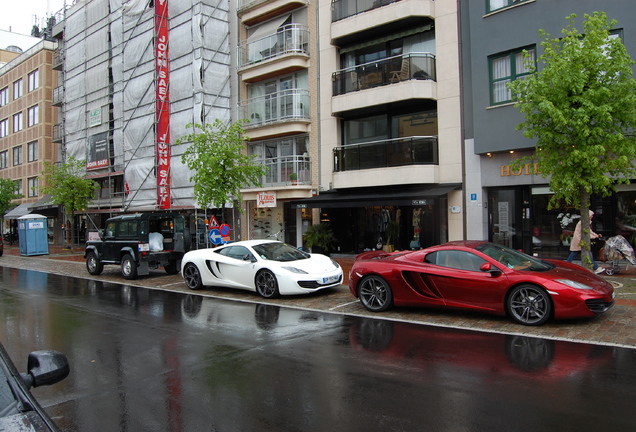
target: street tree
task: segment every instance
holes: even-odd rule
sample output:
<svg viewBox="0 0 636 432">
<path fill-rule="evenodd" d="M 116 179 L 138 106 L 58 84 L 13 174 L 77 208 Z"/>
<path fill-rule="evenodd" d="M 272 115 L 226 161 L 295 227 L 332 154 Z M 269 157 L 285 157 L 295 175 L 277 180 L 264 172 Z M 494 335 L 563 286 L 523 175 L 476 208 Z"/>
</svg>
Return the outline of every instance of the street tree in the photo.
<svg viewBox="0 0 636 432">
<path fill-rule="evenodd" d="M 52 203 L 58 205 L 62 205 L 65 210 L 67 221 L 66 225 L 69 229 L 66 238 L 71 251 L 73 251 L 73 230 L 72 228 L 76 213 L 86 209 L 90 200 L 93 198 L 97 184 L 92 180 L 86 178 L 85 161 L 79 160 L 71 157 L 64 163 L 57 163 L 53 164 L 46 162 L 44 164 L 44 169 L 41 176 L 43 180 L 44 185 L 41 189 L 44 194 L 50 194 Z"/>
<path fill-rule="evenodd" d="M 17 181 L 9 179 L 4 178 L 0 178 L 0 215 L 2 215 L 2 223 L 0 226 L 4 226 L 4 215 L 12 206 L 12 201 L 23 197 L 23 195 L 19 194 L 18 191 L 19 186 Z"/>
<path fill-rule="evenodd" d="M 583 32 L 579 33 L 575 26 L 576 14 L 565 18 L 570 22 L 562 31 L 563 37 L 552 39 L 546 31 L 540 30 L 542 53 L 536 61 L 543 67 L 538 69 L 526 52 L 526 67 L 531 67 L 532 75 L 509 83 L 509 88 L 517 101 L 516 105 L 526 119 L 516 127 L 527 137 L 536 139 L 536 150 L 533 156 L 517 160 L 515 166 L 531 162 L 537 167 L 538 173 L 549 180 L 550 188 L 554 193 L 548 208 L 553 208 L 563 203 L 580 209 L 582 228 L 582 263 L 589 268 L 591 264 L 589 207 L 591 194 L 606 196 L 616 190 L 616 185 L 628 182 L 635 174 L 636 141 L 633 132 L 636 125 L 636 81 L 633 77 L 633 62 L 619 37 L 609 34 L 617 22 L 609 19 L 604 12 L 584 16 Z"/>
<path fill-rule="evenodd" d="M 247 185 L 261 186 L 261 178 L 267 171 L 265 166 L 255 163 L 254 156 L 248 156 L 245 152 L 244 142 L 250 139 L 244 136 L 243 120 L 227 125 L 217 118 L 213 124 L 202 124 L 190 123 L 185 127 L 202 131 L 188 134 L 178 139 L 175 144 L 190 143 L 182 156 L 182 162 L 194 173 L 190 179 L 194 184 L 194 195 L 200 207 L 205 208 L 214 207 L 224 209 L 227 202 L 235 198 L 240 202 L 242 200 L 241 189 Z"/>
</svg>

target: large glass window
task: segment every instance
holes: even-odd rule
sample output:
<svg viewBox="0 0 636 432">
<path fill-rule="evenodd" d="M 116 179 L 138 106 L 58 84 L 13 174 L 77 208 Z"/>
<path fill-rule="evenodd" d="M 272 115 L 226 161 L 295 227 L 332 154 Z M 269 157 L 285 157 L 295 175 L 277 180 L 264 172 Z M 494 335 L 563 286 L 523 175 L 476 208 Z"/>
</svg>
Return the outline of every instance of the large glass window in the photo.
<svg viewBox="0 0 636 432">
<path fill-rule="evenodd" d="M 527 51 L 530 55 L 533 62 L 535 61 L 535 51 L 534 46 L 532 46 L 489 57 L 490 77 L 491 81 L 490 85 L 491 103 L 492 105 L 504 103 L 512 101 L 512 97 L 511 92 L 507 89 L 507 84 L 530 74 L 530 69 L 524 60 L 523 51 Z"/>
<path fill-rule="evenodd" d="M 30 177 L 32 178 L 28 178 L 28 197 L 37 197 L 39 193 L 38 188 L 39 182 L 39 178 L 37 177 Z"/>
<path fill-rule="evenodd" d="M 28 162 L 33 162 L 38 160 L 38 141 L 34 141 L 27 144 Z"/>
<path fill-rule="evenodd" d="M 23 88 L 22 79 L 19 79 L 13 83 L 13 100 L 17 99 L 21 97 L 23 92 Z"/>
<path fill-rule="evenodd" d="M 487 0 L 487 4 L 488 10 L 487 12 L 491 12 L 500 9 L 508 7 L 513 5 L 516 4 L 524 2 L 528 0 Z"/>
<path fill-rule="evenodd" d="M 23 129 L 23 117 L 22 112 L 18 113 L 13 116 L 13 131 L 14 133 L 19 131 Z"/>
<path fill-rule="evenodd" d="M 0 120 L 0 138 L 8 136 L 8 119 L 2 119 L 4 120 Z"/>
<path fill-rule="evenodd" d="M 295 173 L 298 181 L 302 183 L 311 181 L 310 162 L 308 154 L 309 139 L 307 135 L 300 135 L 275 140 L 259 141 L 251 141 L 249 145 L 249 154 L 255 156 L 255 161 L 266 166 L 268 170 L 262 182 L 264 184 L 276 184 L 287 183 L 291 181 L 290 174 Z"/>
<path fill-rule="evenodd" d="M 40 71 L 36 70 L 28 74 L 28 92 L 32 92 L 33 91 L 39 87 L 39 72 Z"/>
<path fill-rule="evenodd" d="M 22 146 L 17 146 L 13 148 L 13 164 L 14 166 L 21 165 L 22 163 Z"/>
<path fill-rule="evenodd" d="M 38 104 L 27 109 L 28 119 L 28 127 L 30 127 L 35 125 L 39 123 L 39 113 Z"/>
<path fill-rule="evenodd" d="M 6 87 L 0 90 L 0 106 L 3 106 L 8 104 L 8 87 Z"/>
<path fill-rule="evenodd" d="M 8 151 L 4 151 L 0 152 L 0 169 L 7 168 L 8 166 Z"/>
</svg>

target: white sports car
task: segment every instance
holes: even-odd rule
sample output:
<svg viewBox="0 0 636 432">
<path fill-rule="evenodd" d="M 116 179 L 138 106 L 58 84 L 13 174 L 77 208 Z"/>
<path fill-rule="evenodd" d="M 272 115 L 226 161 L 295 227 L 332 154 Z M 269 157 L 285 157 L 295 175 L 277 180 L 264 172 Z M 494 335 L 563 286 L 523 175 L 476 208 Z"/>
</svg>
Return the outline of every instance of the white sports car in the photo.
<svg viewBox="0 0 636 432">
<path fill-rule="evenodd" d="M 200 249 L 187 252 L 183 257 L 181 271 L 187 287 L 194 290 L 207 286 L 220 286 L 255 291 L 264 298 L 273 298 L 283 295 L 304 294 L 340 285 L 343 280 L 343 272 L 338 263 L 323 255 L 306 253 L 290 245 L 274 240 L 249 240 L 231 243 L 212 249 Z"/>
</svg>

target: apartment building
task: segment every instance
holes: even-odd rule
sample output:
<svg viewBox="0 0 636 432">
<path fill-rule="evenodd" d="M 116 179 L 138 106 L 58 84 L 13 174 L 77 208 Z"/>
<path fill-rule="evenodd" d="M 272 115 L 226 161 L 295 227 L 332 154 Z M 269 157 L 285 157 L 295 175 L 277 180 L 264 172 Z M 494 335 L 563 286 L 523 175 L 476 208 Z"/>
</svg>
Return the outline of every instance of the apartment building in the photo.
<svg viewBox="0 0 636 432">
<path fill-rule="evenodd" d="M 5 224 L 2 228 L 4 233 L 17 233 L 16 218 L 33 212 L 48 216 L 49 241 L 54 242 L 56 236 L 61 234 L 61 221 L 58 207 L 49 205 L 48 198 L 41 195 L 41 175 L 45 162 L 54 163 L 57 156 L 55 147 L 52 143 L 52 130 L 56 120 L 56 113 L 52 106 L 53 91 L 57 84 L 57 75 L 52 69 L 53 57 L 56 47 L 54 42 L 32 38 L 28 38 L 28 48 L 23 50 L 15 45 L 11 45 L 13 56 L 3 56 L 9 61 L 0 68 L 0 176 L 17 181 L 22 198 L 15 201 L 17 206 L 4 215 Z"/>
<path fill-rule="evenodd" d="M 459 69 L 458 10 L 455 1 L 407 0 L 358 1 L 354 0 L 318 1 L 319 105 L 314 124 L 319 127 L 319 147 L 314 162 L 318 165 L 318 195 L 294 201 L 290 207 L 300 209 L 320 209 L 319 220 L 330 224 L 338 239 L 337 250 L 343 253 L 355 253 L 378 248 L 414 249 L 464 237 L 462 194 L 462 149 Z"/>
<path fill-rule="evenodd" d="M 245 209 L 243 228 L 243 238 L 278 238 L 298 246 L 302 245 L 302 233 L 312 222 L 314 216 L 310 209 L 294 209 L 291 204 L 296 200 L 317 194 L 319 165 L 318 92 L 317 8 L 306 0 L 247 1 L 239 0 L 237 7 L 238 44 L 237 48 L 238 92 L 238 106 L 236 118 L 249 120 L 245 127 L 248 138 L 247 150 L 257 163 L 267 167 L 267 173 L 261 180 L 262 187 L 252 187 L 242 191 Z"/>
<path fill-rule="evenodd" d="M 61 107 L 61 117 L 56 127 L 55 138 L 63 150 L 62 160 L 73 158 L 86 161 L 87 176 L 97 182 L 99 187 L 87 211 L 88 218 L 79 217 L 74 226 L 91 229 L 102 228 L 106 218 L 115 213 L 163 210 L 179 211 L 187 215 L 192 231 L 208 216 L 195 201 L 189 171 L 180 161 L 187 144 L 176 147 L 175 140 L 194 131 L 185 127 L 188 123 L 211 124 L 217 118 L 229 123 L 233 111 L 230 105 L 230 53 L 229 2 L 220 0 L 180 1 L 144 1 L 94 0 L 89 2 L 77 2 L 69 7 L 53 29 L 52 35 L 59 40 L 55 68 L 61 72 L 63 79 L 55 90 L 55 104 Z"/>
<path fill-rule="evenodd" d="M 556 38 L 568 23 L 564 17 L 577 13 L 577 28 L 582 31 L 583 14 L 601 11 L 619 22 L 609 36 L 621 38 L 632 58 L 636 58 L 636 38 L 632 31 L 634 24 L 626 18 L 636 12 L 636 4 L 628 0 L 605 2 L 594 0 L 564 0 L 557 2 L 545 0 L 491 0 L 478 2 L 461 0 L 463 100 L 465 124 L 467 238 L 486 239 L 542 256 L 566 257 L 569 251 L 568 241 L 579 213 L 578 209 L 565 207 L 548 209 L 548 202 L 552 195 L 547 179 L 534 175 L 532 169 L 511 170 L 510 162 L 534 152 L 534 142 L 525 138 L 514 128 L 523 120 L 506 87 L 506 82 L 521 78 L 528 72 L 523 65 L 521 52 L 525 49 L 537 58 L 541 53 L 539 29 L 543 29 Z M 634 241 L 634 231 L 618 229 L 617 218 L 627 226 L 636 226 L 636 184 L 619 186 L 619 192 L 609 197 L 592 196 L 591 208 L 595 211 L 593 230 L 607 237 L 619 233 Z"/>
</svg>

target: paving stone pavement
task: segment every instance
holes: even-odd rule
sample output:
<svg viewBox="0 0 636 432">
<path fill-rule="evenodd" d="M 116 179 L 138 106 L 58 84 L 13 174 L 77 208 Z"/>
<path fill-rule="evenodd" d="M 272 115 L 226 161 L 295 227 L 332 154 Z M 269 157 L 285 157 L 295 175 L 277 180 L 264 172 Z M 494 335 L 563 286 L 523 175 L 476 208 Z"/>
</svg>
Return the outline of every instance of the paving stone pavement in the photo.
<svg viewBox="0 0 636 432">
<path fill-rule="evenodd" d="M 616 286 L 616 305 L 606 313 L 594 318 L 562 321 L 551 321 L 539 327 L 529 327 L 516 324 L 508 318 L 473 312 L 415 308 L 395 308 L 379 314 L 369 312 L 350 293 L 346 284 L 334 289 L 324 290 L 311 295 L 291 296 L 273 300 L 262 299 L 254 293 L 220 288 L 207 288 L 195 292 L 199 295 L 240 301 L 268 303 L 288 307 L 321 311 L 331 313 L 391 320 L 451 328 L 540 337 L 552 339 L 636 348 L 636 267 L 627 267 L 621 262 L 621 273 L 605 277 Z M 124 280 L 117 266 L 106 266 L 101 276 L 92 276 L 86 271 L 82 249 L 72 251 L 53 246 L 49 247 L 49 255 L 21 256 L 18 247 L 5 245 L 4 255 L 0 259 L 0 267 L 26 269 L 145 288 L 187 293 L 195 293 L 186 288 L 180 275 L 168 275 L 162 270 L 153 270 L 150 275 L 131 281 Z M 334 256 L 347 275 L 353 261 L 352 256 Z"/>
</svg>

